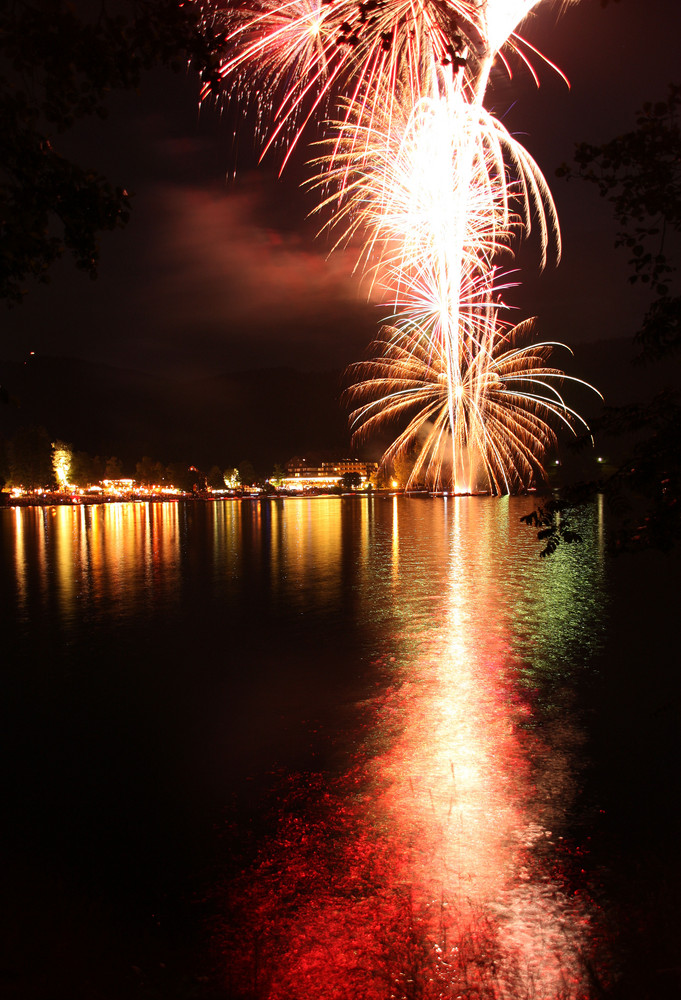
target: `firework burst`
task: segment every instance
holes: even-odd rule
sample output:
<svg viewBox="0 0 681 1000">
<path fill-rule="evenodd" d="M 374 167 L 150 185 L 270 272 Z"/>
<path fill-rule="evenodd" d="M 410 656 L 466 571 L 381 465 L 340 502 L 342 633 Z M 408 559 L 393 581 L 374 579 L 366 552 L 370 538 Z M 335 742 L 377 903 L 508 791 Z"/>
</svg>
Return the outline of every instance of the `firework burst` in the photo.
<svg viewBox="0 0 681 1000">
<path fill-rule="evenodd" d="M 361 439 L 393 422 L 403 427 L 383 457 L 388 463 L 411 453 L 415 460 L 408 485 L 423 483 L 437 490 L 453 488 L 462 493 L 486 489 L 498 494 L 520 490 L 541 473 L 544 452 L 556 443 L 556 427 L 562 425 L 574 433 L 579 425 L 587 429 L 581 417 L 565 403 L 560 390 L 566 380 L 583 383 L 547 363 L 557 344 L 531 342 L 535 333 L 533 319 L 505 329 L 494 308 L 489 309 L 486 336 L 461 362 L 455 389 L 452 393 L 446 353 L 428 333 L 407 324 L 407 328 L 386 327 L 373 347 L 374 357 L 352 366 L 350 373 L 356 380 L 347 391 L 347 400 L 356 407 L 350 415 L 354 433 Z"/>
<path fill-rule="evenodd" d="M 511 326 L 499 317 L 504 308 L 498 264 L 512 253 L 514 240 L 538 226 L 543 267 L 551 240 L 560 257 L 560 236 L 554 204 L 544 178 L 531 156 L 483 105 L 492 65 L 514 51 L 527 63 L 532 49 L 517 33 L 518 26 L 538 4 L 538 0 L 227 0 L 205 5 L 206 15 L 222 24 L 226 41 L 220 73 L 226 88 L 254 95 L 267 113 L 263 136 L 265 150 L 279 139 L 285 147 L 284 163 L 310 120 L 324 123 L 323 153 L 313 163 L 320 211 L 327 210 L 337 243 L 360 242 L 359 267 L 394 313 L 374 347 L 375 357 L 352 368 L 356 380 L 348 392 L 355 435 L 364 437 L 382 425 L 399 424 L 397 436 L 383 457 L 387 464 L 410 449 L 416 452 L 412 478 L 440 488 L 471 488 L 479 484 L 499 494 L 528 486 L 541 476 L 544 455 L 555 443 L 558 424 L 574 430 L 580 419 L 563 401 L 559 388 L 564 376 L 546 363 L 552 348 L 549 344 L 528 346 L 532 323 Z"/>
<path fill-rule="evenodd" d="M 508 67 L 504 49 L 516 52 L 534 74 L 528 53 L 544 58 L 514 31 L 540 0 L 237 0 L 215 0 L 203 3 L 204 17 L 225 36 L 224 51 L 218 74 L 226 91 L 262 105 L 269 124 L 263 127 L 266 149 L 279 138 L 286 147 L 285 161 L 308 122 L 321 120 L 341 95 L 361 103 L 370 115 L 375 95 L 407 88 L 418 94 L 424 75 L 433 66 L 448 67 L 456 77 L 474 84 L 481 100 L 492 63 L 498 55 Z M 214 92 L 208 82 L 200 93 L 203 101 Z"/>
<path fill-rule="evenodd" d="M 410 94 L 383 116 L 376 100 L 371 123 L 364 123 L 364 108 L 356 105 L 338 126 L 331 153 L 314 161 L 320 173 L 312 183 L 323 190 L 333 183 L 338 191 L 323 198 L 318 210 L 333 206 L 331 226 L 342 231 L 338 243 L 364 237 L 364 248 L 360 261 L 392 300 L 399 301 L 402 289 L 411 287 L 413 277 L 426 270 L 441 271 L 448 287 L 493 275 L 499 255 L 509 254 L 513 235 L 531 230 L 534 215 L 541 235 L 542 266 L 546 261 L 548 242 L 553 237 L 557 258 L 560 254 L 560 238 L 555 206 L 539 168 L 526 151 L 491 114 L 479 105 L 468 103 L 462 88 L 445 70 L 434 71 L 431 90 L 414 103 Z"/>
</svg>

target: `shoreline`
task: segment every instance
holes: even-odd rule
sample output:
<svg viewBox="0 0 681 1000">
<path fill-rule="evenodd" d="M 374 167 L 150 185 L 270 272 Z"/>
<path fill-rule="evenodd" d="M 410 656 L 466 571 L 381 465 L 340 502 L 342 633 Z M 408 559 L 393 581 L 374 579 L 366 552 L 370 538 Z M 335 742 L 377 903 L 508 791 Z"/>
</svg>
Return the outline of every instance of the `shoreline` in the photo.
<svg viewBox="0 0 681 1000">
<path fill-rule="evenodd" d="M 401 491 L 391 491 L 374 490 L 348 493 L 276 493 L 215 495 L 205 494 L 179 493 L 170 495 L 150 495 L 133 493 L 124 495 L 110 494 L 91 496 L 77 496 L 52 493 L 14 497 L 7 493 L 0 493 L 0 508 L 74 506 L 90 506 L 117 503 L 173 503 L 184 501 L 207 503 L 226 501 L 250 501 L 297 499 L 339 498 L 352 497 L 385 496 L 406 495 Z"/>
<path fill-rule="evenodd" d="M 7 492 L 0 493 L 0 508 L 49 507 L 68 506 L 72 507 L 106 505 L 117 503 L 146 503 L 150 504 L 183 502 L 212 503 L 226 501 L 266 501 L 320 499 L 369 498 L 389 499 L 395 497 L 422 500 L 463 497 L 478 498 L 495 496 L 489 492 L 451 493 L 439 491 L 417 490 L 374 489 L 369 491 L 338 492 L 328 493 L 321 492 L 240 494 L 218 495 L 207 493 L 177 493 L 169 495 L 153 495 L 132 493 L 123 495 L 118 494 L 78 495 L 54 493 L 13 497 Z M 535 497 L 545 495 L 545 491 L 531 490 L 519 495 Z"/>
</svg>

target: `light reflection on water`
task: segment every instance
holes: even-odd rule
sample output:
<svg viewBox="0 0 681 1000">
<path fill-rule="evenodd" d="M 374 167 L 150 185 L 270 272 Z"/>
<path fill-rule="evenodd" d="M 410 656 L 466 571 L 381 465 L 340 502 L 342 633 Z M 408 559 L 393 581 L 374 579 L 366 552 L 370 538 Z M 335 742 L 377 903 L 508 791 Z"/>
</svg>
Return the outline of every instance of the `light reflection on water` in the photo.
<svg viewBox="0 0 681 1000">
<path fill-rule="evenodd" d="M 532 726 L 531 709 L 517 680 L 535 668 L 522 657 L 525 650 L 566 676 L 575 669 L 568 657 L 586 628 L 594 628 L 602 611 L 602 593 L 584 594 L 584 564 L 599 576 L 591 551 L 584 562 L 567 557 L 550 563 L 528 562 L 524 545 L 501 514 L 509 501 L 472 503 L 465 497 L 447 501 L 431 553 L 442 569 L 414 601 L 404 593 L 400 600 L 403 616 L 411 625 L 401 637 L 405 648 L 401 679 L 388 711 L 401 716 L 401 732 L 386 751 L 375 758 L 372 768 L 384 789 L 377 804 L 401 846 L 402 874 L 423 906 L 441 898 L 455 905 L 459 917 L 469 909 L 496 917 L 503 950 L 497 986 L 504 990 L 505 965 L 513 965 L 513 981 L 505 985 L 509 995 L 574 996 L 582 994 L 584 973 L 580 958 L 588 949 L 585 931 L 589 916 L 571 901 L 547 860 L 569 804 L 572 782 L 569 753 L 580 741 L 568 718 L 563 718 L 550 747 Z M 427 628 L 409 605 L 429 602 Z M 544 863 L 535 859 L 539 847 Z"/>
<path fill-rule="evenodd" d="M 324 671 L 330 635 L 361 632 L 371 666 L 347 663 L 347 673 L 365 676 L 364 729 L 342 775 L 328 776 L 284 804 L 280 832 L 263 846 L 250 874 L 231 890 L 234 917 L 224 943 L 232 971 L 257 997 L 447 997 L 475 988 L 484 996 L 569 998 L 587 995 L 583 958 L 588 954 L 591 913 L 572 893 L 560 869 L 560 844 L 579 773 L 580 732 L 570 713 L 572 684 L 597 650 L 606 608 L 601 510 L 585 520 L 583 547 L 540 561 L 532 532 L 518 523 L 533 501 L 460 497 L 428 501 L 397 498 L 365 500 L 305 499 L 206 505 L 130 504 L 3 511 L 3 540 L 13 546 L 16 614 L 28 629 L 46 609 L 64 634 L 88 631 L 92 644 L 102 626 L 120 625 L 163 612 L 173 617 L 190 603 L 205 626 L 209 615 L 234 627 L 243 612 L 258 622 L 260 650 L 306 637 L 316 659 L 310 669 Z M 300 619 L 298 631 L 267 638 L 274 620 Z M 281 653 L 295 659 L 295 644 Z"/>
<path fill-rule="evenodd" d="M 74 623 L 80 616 L 98 608 L 107 608 L 107 613 L 130 614 L 140 600 L 151 600 L 151 595 L 161 591 L 168 593 L 177 588 L 179 551 L 178 505 L 114 503 L 107 505 L 16 508 L 13 512 L 18 616 L 29 615 L 29 606 L 36 604 L 36 588 L 47 601 L 56 595 L 61 623 Z"/>
<path fill-rule="evenodd" d="M 241 889 L 258 924 L 278 927 L 276 938 L 261 940 L 247 919 L 237 949 L 251 936 L 269 974 L 257 983 L 256 996 L 346 996 L 351 988 L 367 996 L 455 996 L 459 990 L 475 988 L 490 996 L 564 998 L 588 995 L 587 966 L 590 915 L 561 876 L 555 852 L 570 805 L 580 736 L 570 718 L 565 688 L 597 648 L 604 607 L 602 552 L 593 525 L 586 527 L 586 548 L 540 562 L 532 537 L 517 526 L 522 503 L 455 498 L 433 505 L 395 499 L 354 508 L 359 552 L 354 580 L 360 617 L 376 624 L 376 667 L 389 679 L 372 706 L 365 748 L 368 757 L 355 807 L 361 818 L 361 830 L 325 829 L 324 823 L 291 830 L 289 817 L 275 841 L 267 846 L 269 907 L 249 885 Z M 331 501 L 316 521 L 314 508 L 296 511 L 296 526 L 313 534 L 323 523 L 326 536 L 315 559 L 308 550 L 284 546 L 282 568 L 289 585 L 324 587 L 325 571 L 342 515 Z M 349 868 L 350 889 L 321 860 L 328 854 L 330 837 L 343 845 L 337 864 Z M 355 797 L 341 784 L 331 792 L 329 811 L 346 810 Z M 406 921 L 419 928 L 409 955 L 399 954 Z M 285 898 L 296 895 L 296 914 L 284 921 Z M 349 959 L 359 953 L 368 972 L 363 978 Z M 376 913 L 384 934 L 381 948 L 376 949 Z M 471 953 L 464 963 L 459 956 L 465 936 Z M 541 681 L 541 694 L 534 705 L 530 696 Z M 320 941 L 320 926 L 335 938 Z M 426 948 L 430 959 L 413 959 Z"/>
</svg>

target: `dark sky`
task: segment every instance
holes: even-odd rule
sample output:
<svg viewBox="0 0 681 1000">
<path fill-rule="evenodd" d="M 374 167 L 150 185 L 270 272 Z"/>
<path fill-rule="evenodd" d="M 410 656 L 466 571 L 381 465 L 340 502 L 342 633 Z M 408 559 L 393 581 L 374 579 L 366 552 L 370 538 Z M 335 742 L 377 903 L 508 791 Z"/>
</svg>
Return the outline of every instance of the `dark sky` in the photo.
<svg viewBox="0 0 681 1000">
<path fill-rule="evenodd" d="M 353 271 L 350 251 L 327 257 L 328 243 L 315 237 L 316 224 L 307 218 L 315 198 L 297 189 L 302 170 L 300 162 L 278 180 L 276 158 L 258 168 L 247 124 L 234 137 L 233 115 L 197 110 L 197 83 L 192 77 L 158 74 L 148 79 L 140 95 L 118 95 L 107 123 L 87 123 L 71 142 L 77 155 L 135 193 L 133 217 L 125 231 L 103 236 L 100 278 L 95 283 L 77 273 L 68 260 L 59 265 L 48 288 L 33 286 L 25 304 L 5 315 L 3 357 L 19 359 L 29 351 L 70 356 L 164 374 L 193 375 L 287 364 L 307 370 L 339 368 L 360 357 L 380 320 L 381 310 L 367 304 Z M 608 207 L 588 185 L 555 179 L 555 166 L 571 158 L 575 140 L 601 141 L 629 128 L 642 101 L 665 96 L 666 86 L 677 74 L 679 25 L 678 0 L 649 0 L 648 4 L 627 0 L 601 7 L 600 0 L 584 0 L 558 17 L 559 6 L 546 1 L 522 33 L 568 75 L 571 89 L 536 58 L 540 89 L 522 68 L 492 91 L 488 104 L 537 159 L 551 185 L 558 206 L 564 241 L 563 262 L 539 275 L 537 248 L 531 244 L 522 255 L 522 288 L 513 293 L 519 319 L 538 314 L 542 337 L 571 344 L 633 334 L 644 301 L 626 282 L 626 252 L 612 252 L 615 231 Z M 237 162 L 236 179 L 225 180 Z"/>
</svg>

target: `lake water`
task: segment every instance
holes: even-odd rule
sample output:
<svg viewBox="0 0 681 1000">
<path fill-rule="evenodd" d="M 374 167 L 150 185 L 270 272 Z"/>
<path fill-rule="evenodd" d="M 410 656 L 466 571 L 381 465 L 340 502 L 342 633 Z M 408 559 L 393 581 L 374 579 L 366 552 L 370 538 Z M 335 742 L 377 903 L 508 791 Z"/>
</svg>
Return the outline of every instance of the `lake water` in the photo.
<svg viewBox="0 0 681 1000">
<path fill-rule="evenodd" d="M 598 503 L 582 520 L 583 543 L 546 560 L 520 516 L 534 507 L 532 499 L 389 497 L 0 509 L 3 627 L 4 847 L 7 888 L 2 967 L 8 997 L 221 996 L 239 998 L 545 998 L 672 996 L 679 986 L 676 780 L 678 760 L 678 569 L 670 558 L 608 559 L 606 514 Z"/>
</svg>

